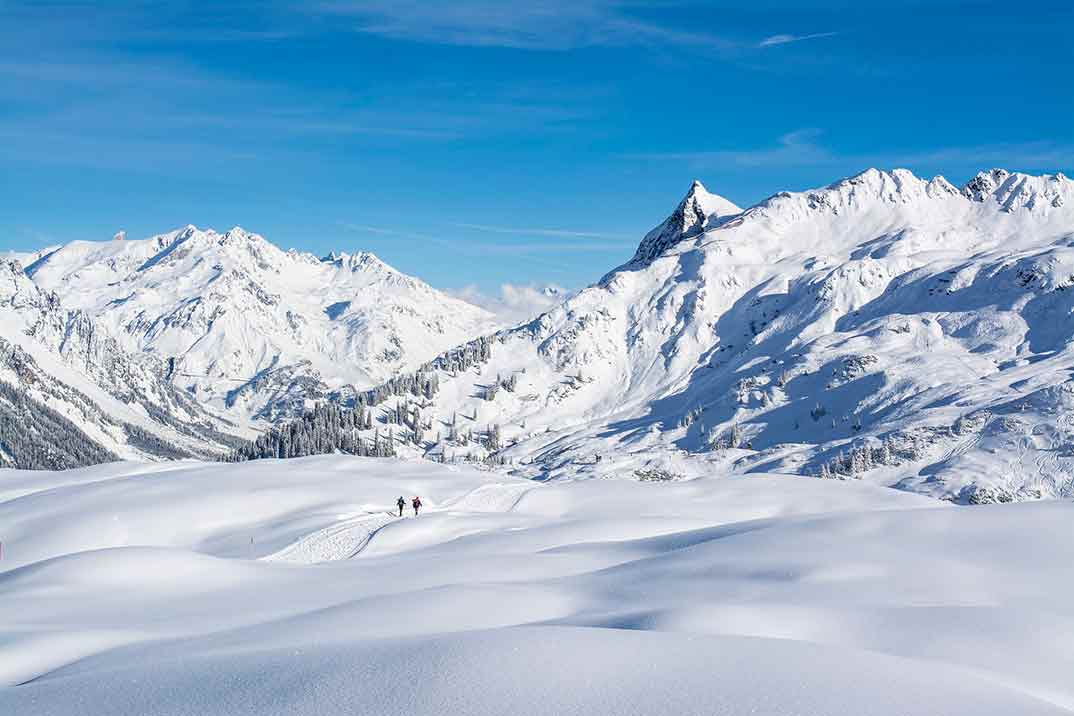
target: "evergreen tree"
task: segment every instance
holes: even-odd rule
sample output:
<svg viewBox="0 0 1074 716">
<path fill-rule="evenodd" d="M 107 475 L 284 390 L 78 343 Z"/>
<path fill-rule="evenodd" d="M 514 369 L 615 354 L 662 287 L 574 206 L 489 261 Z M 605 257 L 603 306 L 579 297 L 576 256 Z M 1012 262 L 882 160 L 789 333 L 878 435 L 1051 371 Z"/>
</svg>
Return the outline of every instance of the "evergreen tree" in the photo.
<svg viewBox="0 0 1074 716">
<path fill-rule="evenodd" d="M 732 448 L 740 448 L 743 441 L 743 436 L 738 423 L 737 422 L 732 424 L 730 440 Z"/>
<path fill-rule="evenodd" d="M 501 434 L 501 430 L 499 424 L 490 425 L 487 432 L 487 449 L 493 452 L 500 450 L 502 441 Z"/>
<path fill-rule="evenodd" d="M 891 446 L 890 438 L 883 440 L 881 448 L 881 453 L 880 462 L 885 465 L 891 465 L 895 462 Z"/>
</svg>

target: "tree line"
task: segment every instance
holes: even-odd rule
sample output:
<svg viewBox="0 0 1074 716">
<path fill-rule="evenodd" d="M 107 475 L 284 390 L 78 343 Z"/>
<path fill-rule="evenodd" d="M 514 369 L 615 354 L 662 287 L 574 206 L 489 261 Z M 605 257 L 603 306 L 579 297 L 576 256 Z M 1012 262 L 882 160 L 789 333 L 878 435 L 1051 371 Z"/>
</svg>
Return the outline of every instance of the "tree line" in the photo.
<svg viewBox="0 0 1074 716">
<path fill-rule="evenodd" d="M 0 463 L 6 462 L 19 469 L 46 470 L 59 470 L 119 460 L 118 456 L 97 443 L 88 436 L 71 421 L 53 409 L 29 397 L 24 390 L 0 380 Z"/>
<path fill-rule="evenodd" d="M 390 457 L 395 455 L 397 444 L 406 443 L 419 447 L 426 442 L 426 432 L 432 429 L 432 422 L 421 413 L 439 391 L 441 372 L 453 376 L 490 360 L 495 336 L 484 336 L 444 352 L 414 371 L 398 375 L 379 385 L 357 394 L 349 405 L 332 402 L 319 403 L 296 419 L 279 424 L 253 441 L 236 449 L 227 459 L 237 461 L 267 458 L 287 458 L 338 452 L 361 456 Z M 499 449 L 501 442 L 499 426 L 490 426 L 484 440 L 487 450 Z M 457 442 L 464 439 L 456 429 L 453 418 L 449 433 Z M 496 384 L 514 390 L 514 378 Z M 376 422 L 384 423 L 383 433 Z M 438 431 L 436 443 L 442 437 Z M 467 443 L 472 436 L 467 432 Z M 394 405 L 385 405 L 394 399 Z"/>
</svg>

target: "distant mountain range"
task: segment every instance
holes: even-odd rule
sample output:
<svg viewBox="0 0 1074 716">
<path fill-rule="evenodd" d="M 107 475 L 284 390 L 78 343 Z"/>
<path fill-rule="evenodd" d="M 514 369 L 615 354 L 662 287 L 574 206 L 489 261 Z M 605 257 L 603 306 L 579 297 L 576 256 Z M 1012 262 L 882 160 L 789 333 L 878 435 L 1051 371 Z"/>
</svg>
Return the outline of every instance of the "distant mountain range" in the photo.
<svg viewBox="0 0 1074 716">
<path fill-rule="evenodd" d="M 294 251 L 283 251 L 260 236 L 236 227 L 222 234 L 190 227 L 140 241 L 74 242 L 44 255 L 26 267 L 26 274 L 43 289 L 58 292 L 66 303 L 95 315 L 127 351 L 155 355 L 169 362 L 169 379 L 202 404 L 244 421 L 250 418 L 274 419 L 301 411 L 306 401 L 323 399 L 332 392 L 368 387 L 427 359 L 446 348 L 494 328 L 494 316 L 480 308 L 452 297 L 392 268 L 370 253 L 334 253 L 323 258 Z"/>
<path fill-rule="evenodd" d="M 1061 175 L 1029 176 L 996 169 L 957 188 L 945 180 L 872 169 L 815 191 L 780 193 L 744 211 L 696 182 L 670 216 L 643 238 L 633 259 L 527 324 L 497 332 L 491 315 L 389 268 L 370 254 L 315 256 L 282 250 L 238 228 L 222 234 L 190 228 L 142 241 L 71 244 L 35 258 L 24 273 L 8 268 L 21 289 L 85 312 L 131 361 L 152 360 L 161 366 L 159 383 L 190 405 L 184 420 L 230 420 L 233 434 L 249 436 L 253 427 L 301 413 L 318 400 L 360 409 L 364 420 L 346 422 L 349 439 L 382 443 L 390 430 L 396 451 L 438 459 L 486 461 L 538 477 L 630 475 L 643 479 L 669 479 L 707 472 L 773 471 L 862 479 L 968 503 L 1074 494 L 1074 182 Z M 41 341 L 5 318 L 5 337 Z M 338 422 L 307 418 L 309 430 L 340 430 Z M 262 453 L 281 453 L 271 434 L 260 442 Z M 482 334 L 489 339 L 452 352 Z M 69 358 L 94 383 L 102 380 Z M 317 445 L 343 444 L 321 435 Z M 44 340 L 50 356 L 63 352 Z"/>
</svg>

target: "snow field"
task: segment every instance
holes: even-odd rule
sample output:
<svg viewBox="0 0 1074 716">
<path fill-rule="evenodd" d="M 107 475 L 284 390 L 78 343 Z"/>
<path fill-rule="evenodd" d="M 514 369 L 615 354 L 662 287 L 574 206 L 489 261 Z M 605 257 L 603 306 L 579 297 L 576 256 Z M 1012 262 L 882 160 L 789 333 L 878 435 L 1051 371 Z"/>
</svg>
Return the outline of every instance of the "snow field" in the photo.
<svg viewBox="0 0 1074 716">
<path fill-rule="evenodd" d="M 703 478 L 669 483 L 599 480 L 537 484 L 485 472 L 423 463 L 329 456 L 231 465 L 118 465 L 43 477 L 42 490 L 32 493 L 23 473 L 0 471 L 0 523 L 6 548 L 0 594 L 0 713 L 71 714 L 575 713 L 580 714 L 1058 714 L 1074 709 L 1074 610 L 1067 597 L 1074 582 L 1074 549 L 1068 537 L 1074 504 L 1062 501 L 962 508 L 873 485 L 772 475 Z M 430 511 L 418 518 L 391 519 L 374 531 L 364 521 L 391 508 L 398 495 L 420 495 Z"/>
</svg>

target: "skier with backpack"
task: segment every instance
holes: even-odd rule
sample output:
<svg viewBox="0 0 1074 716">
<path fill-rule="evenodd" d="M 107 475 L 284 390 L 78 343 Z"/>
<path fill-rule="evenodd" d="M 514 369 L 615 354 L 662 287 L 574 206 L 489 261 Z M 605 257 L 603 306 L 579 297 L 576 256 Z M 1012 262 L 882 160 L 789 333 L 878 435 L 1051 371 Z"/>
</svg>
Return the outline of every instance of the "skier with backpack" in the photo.
<svg viewBox="0 0 1074 716">
<path fill-rule="evenodd" d="M 406 502 L 403 496 L 399 496 L 397 502 L 398 512 L 398 516 L 401 517 L 403 516 L 403 512 Z"/>
<path fill-rule="evenodd" d="M 412 501 L 412 505 L 414 512 L 415 517 L 418 516 L 422 503 L 419 497 L 415 496 Z"/>
</svg>

